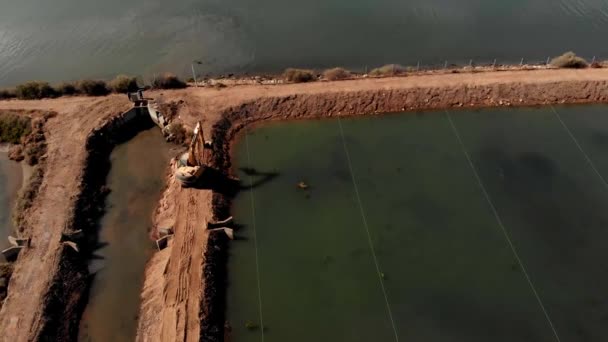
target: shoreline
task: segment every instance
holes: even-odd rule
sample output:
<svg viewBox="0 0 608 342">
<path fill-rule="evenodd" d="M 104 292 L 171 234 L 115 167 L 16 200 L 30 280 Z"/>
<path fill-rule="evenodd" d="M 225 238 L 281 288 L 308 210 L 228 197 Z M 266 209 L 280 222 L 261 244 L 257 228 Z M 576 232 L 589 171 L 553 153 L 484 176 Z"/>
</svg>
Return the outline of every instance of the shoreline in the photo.
<svg viewBox="0 0 608 342">
<path fill-rule="evenodd" d="M 232 165 L 231 148 L 242 130 L 265 121 L 315 119 L 337 116 L 343 117 L 408 111 L 466 108 L 505 107 L 608 102 L 608 69 L 588 69 L 576 70 L 552 69 L 548 70 L 440 74 L 277 85 L 242 85 L 220 89 L 191 87 L 181 90 L 153 91 L 146 95 L 178 103 L 177 116 L 179 121 L 190 127 L 201 119 L 206 134 L 212 138 L 214 151 L 211 166 L 228 179 Z M 55 110 L 59 115 L 48 122 L 50 136 L 46 178 L 33 208 L 38 216 L 30 222 L 33 247 L 19 257 L 10 287 L 17 291 L 11 291 L 0 314 L 0 330 L 16 340 L 25 340 L 47 335 L 42 334 L 50 322 L 67 319 L 50 300 L 61 279 L 69 276 L 69 264 L 80 261 L 63 249 L 59 241 L 65 223 L 70 222 L 69 214 L 87 188 L 77 185 L 92 151 L 84 147 L 87 137 L 102 124 L 120 114 L 129 105 L 124 97 L 113 95 L 105 98 L 60 98 L 52 100 L 23 101 L 19 100 L 0 101 L 0 108 Z M 221 341 L 224 337 L 224 294 L 228 240 L 201 228 L 210 220 L 229 217 L 231 196 L 217 188 L 219 184 L 211 184 L 212 190 L 181 189 L 171 175 L 167 179 L 167 187 L 158 205 L 159 211 L 174 219 L 175 235 L 170 247 L 154 254 L 147 265 L 138 326 L 138 340 L 158 341 L 163 339 L 197 341 Z M 44 275 L 37 280 L 25 275 L 33 273 Z M 57 208 L 57 196 L 65 201 Z M 37 261 L 46 257 L 49 261 L 42 265 Z M 168 198 L 174 199 L 173 206 L 169 205 Z M 65 297 L 71 291 L 67 289 L 62 293 Z"/>
</svg>

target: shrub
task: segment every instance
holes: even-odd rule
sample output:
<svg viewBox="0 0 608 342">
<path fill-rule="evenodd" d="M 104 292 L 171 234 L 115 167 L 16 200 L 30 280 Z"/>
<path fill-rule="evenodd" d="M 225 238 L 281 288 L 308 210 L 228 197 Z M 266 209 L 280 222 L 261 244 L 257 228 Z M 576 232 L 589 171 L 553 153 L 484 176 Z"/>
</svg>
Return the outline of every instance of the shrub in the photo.
<svg viewBox="0 0 608 342">
<path fill-rule="evenodd" d="M 152 88 L 161 89 L 179 89 L 187 87 L 187 84 L 175 75 L 170 73 L 165 73 L 159 77 L 154 79 L 152 83 Z"/>
<path fill-rule="evenodd" d="M 139 88 L 136 77 L 132 77 L 124 75 L 119 75 L 109 82 L 109 86 L 110 90 L 116 93 L 123 93 L 134 92 L 138 90 Z"/>
<path fill-rule="evenodd" d="M 21 138 L 30 134 L 31 132 L 31 122 L 29 117 L 13 114 L 5 113 L 0 115 L 0 142 L 5 142 L 13 144 L 17 144 L 21 142 Z"/>
<path fill-rule="evenodd" d="M 49 84 L 48 82 L 36 81 L 31 81 L 20 85 L 16 86 L 16 96 L 21 99 L 28 99 L 26 100 L 35 99 L 40 99 L 50 97 L 56 97 L 56 94 L 54 90 Z"/>
<path fill-rule="evenodd" d="M 372 69 L 369 74 L 372 76 L 391 76 L 406 72 L 407 68 L 397 64 L 389 64 L 378 68 Z"/>
<path fill-rule="evenodd" d="M 291 68 L 287 68 L 283 74 L 283 78 L 288 82 L 297 83 L 309 82 L 314 80 L 315 76 L 312 70 L 299 69 Z"/>
<path fill-rule="evenodd" d="M 74 83 L 66 82 L 62 82 L 55 87 L 55 92 L 59 95 L 73 95 L 77 93 L 76 85 Z"/>
<path fill-rule="evenodd" d="M 586 60 L 576 55 L 575 53 L 570 51 L 563 54 L 563 55 L 556 57 L 552 59 L 550 64 L 555 67 L 562 68 L 585 68 L 589 65 Z"/>
<path fill-rule="evenodd" d="M 179 145 L 185 144 L 189 134 L 183 124 L 175 122 L 168 125 L 165 129 L 165 133 L 167 141 L 169 141 Z"/>
<path fill-rule="evenodd" d="M 351 77 L 351 72 L 343 68 L 337 67 L 335 68 L 329 69 L 324 71 L 323 74 L 323 78 L 333 81 L 336 80 L 340 80 L 347 79 Z"/>
<path fill-rule="evenodd" d="M 106 82 L 99 80 L 83 80 L 78 82 L 77 87 L 78 92 L 90 96 L 103 96 L 108 94 L 109 92 Z"/>
<path fill-rule="evenodd" d="M 14 98 L 16 97 L 16 93 L 15 89 L 0 89 L 0 100 L 5 99 L 9 99 Z"/>
</svg>

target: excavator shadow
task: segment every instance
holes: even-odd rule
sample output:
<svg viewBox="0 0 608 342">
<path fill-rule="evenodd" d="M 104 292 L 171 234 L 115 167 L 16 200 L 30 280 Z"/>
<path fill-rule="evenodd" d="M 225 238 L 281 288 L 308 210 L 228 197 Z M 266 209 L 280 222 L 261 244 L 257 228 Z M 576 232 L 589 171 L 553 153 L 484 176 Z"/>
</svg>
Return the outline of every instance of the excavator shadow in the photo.
<svg viewBox="0 0 608 342">
<path fill-rule="evenodd" d="M 267 183 L 279 176 L 279 173 L 273 172 L 261 172 L 251 168 L 240 168 L 250 179 L 257 179 L 249 184 L 244 184 L 238 179 L 229 176 L 213 168 L 206 168 L 204 172 L 196 183 L 191 186 L 191 188 L 212 190 L 233 199 L 237 195 L 239 191 L 254 189 Z"/>
</svg>

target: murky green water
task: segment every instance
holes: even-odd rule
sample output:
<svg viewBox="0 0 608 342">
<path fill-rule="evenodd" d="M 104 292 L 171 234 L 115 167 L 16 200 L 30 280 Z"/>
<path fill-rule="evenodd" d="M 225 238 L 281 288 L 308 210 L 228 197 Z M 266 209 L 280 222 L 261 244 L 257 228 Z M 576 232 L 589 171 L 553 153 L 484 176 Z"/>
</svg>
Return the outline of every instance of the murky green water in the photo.
<svg viewBox="0 0 608 342">
<path fill-rule="evenodd" d="M 117 146 L 111 154 L 112 167 L 108 176 L 107 186 L 112 190 L 107 199 L 107 211 L 102 220 L 99 239 L 99 246 L 89 266 L 92 271 L 98 271 L 94 277 L 87 306 L 80 322 L 79 341 L 134 341 L 139 309 L 141 288 L 143 284 L 145 263 L 154 251 L 153 243 L 149 237 L 153 212 L 163 189 L 165 172 L 170 158 L 169 145 L 165 143 L 160 131 L 155 128 L 139 134 L 127 143 Z"/>
<path fill-rule="evenodd" d="M 420 61 L 424 64 L 442 64 L 446 60 L 468 64 L 469 58 L 490 63 L 497 57 L 500 61 L 519 63 L 521 57 L 542 61 L 548 56 L 573 50 L 589 58 L 593 56 L 608 58 L 608 50 L 604 38 L 608 33 L 608 3 L 604 0 L 535 0 L 531 1 L 477 0 L 384 0 L 366 1 L 327 0 L 323 1 L 267 0 L 256 1 L 234 0 L 119 1 L 35 0 L 10 1 L 2 0 L 0 15 L 0 85 L 12 85 L 26 80 L 39 79 L 52 81 L 98 77 L 112 77 L 118 73 L 142 75 L 150 79 L 155 72 L 171 71 L 189 76 L 192 60 L 200 60 L 203 64 L 196 67 L 201 74 L 210 72 L 279 71 L 286 67 L 332 67 L 337 65 L 360 68 L 388 63 L 415 64 Z"/>
<path fill-rule="evenodd" d="M 248 134 L 249 156 L 245 139 L 238 145 L 235 158 L 240 167 L 251 167 L 258 173 L 275 173 L 279 175 L 253 188 L 253 207 L 250 190 L 241 192 L 234 204 L 234 215 L 244 226 L 231 246 L 229 269 L 228 312 L 232 341 L 262 341 L 262 330 L 256 327 L 263 319 L 265 341 L 395 341 L 395 334 L 402 341 L 557 341 L 600 341 L 608 338 L 604 325 L 608 313 L 607 286 L 608 186 L 601 177 L 608 179 L 608 106 L 556 107 L 556 111 L 599 172 L 598 176 L 551 108 L 450 112 L 454 128 L 445 112 L 414 113 L 373 118 L 341 119 L 344 140 L 337 120 L 269 124 Z M 468 155 L 498 216 L 488 201 L 464 152 Z M 295 187 L 301 180 L 311 186 L 307 191 Z M 247 173 L 239 171 L 245 185 L 251 184 Z M 253 182 L 263 178 L 254 174 Z"/>
<path fill-rule="evenodd" d="M 8 247 L 9 245 L 7 238 L 11 233 L 13 229 L 11 215 L 15 200 L 22 183 L 22 169 L 19 163 L 8 160 L 8 154 L 4 152 L 0 152 L 0 250 Z M 4 257 L 0 255 L 0 262 Z"/>
</svg>

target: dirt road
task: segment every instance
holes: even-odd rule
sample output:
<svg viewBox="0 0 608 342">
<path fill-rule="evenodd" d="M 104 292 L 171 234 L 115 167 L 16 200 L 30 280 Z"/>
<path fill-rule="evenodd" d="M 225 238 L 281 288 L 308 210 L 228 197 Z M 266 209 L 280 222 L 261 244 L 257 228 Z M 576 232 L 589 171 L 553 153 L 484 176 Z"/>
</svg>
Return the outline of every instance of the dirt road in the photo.
<svg viewBox="0 0 608 342">
<path fill-rule="evenodd" d="M 608 102 L 608 69 L 586 69 L 582 70 L 558 70 L 512 71 L 415 76 L 284 85 L 247 85 L 230 87 L 219 90 L 211 88 L 190 88 L 182 90 L 150 92 L 146 95 L 180 103 L 178 113 L 179 120 L 191 126 L 202 119 L 206 137 L 214 136 L 215 165 L 226 172 L 230 165 L 229 150 L 230 141 L 242 126 L 263 120 L 309 118 L 337 115 L 355 115 L 408 110 L 482 106 L 534 105 L 548 103 Z M 130 107 L 125 96 L 114 95 L 103 98 L 78 97 L 36 101 L 0 101 L 0 109 L 36 109 L 56 111 L 59 115 L 47 122 L 47 171 L 38 196 L 28 214 L 26 223 L 33 245 L 20 256 L 9 286 L 9 295 L 0 313 L 0 338 L 4 341 L 26 341 L 39 339 L 46 318 L 42 314 L 48 304 L 48 294 L 59 267 L 61 250 L 60 237 L 72 213 L 87 153 L 84 146 L 88 133 L 108 118 L 124 111 Z M 171 178 L 157 213 L 157 226 L 174 226 L 175 235 L 169 247 L 153 256 L 147 267 L 138 332 L 138 341 L 197 341 L 201 332 L 200 320 L 206 309 L 201 304 L 206 282 L 203 276 L 204 252 L 207 247 L 207 233 L 204 228 L 212 213 L 211 192 L 207 190 L 183 190 Z M 77 327 L 78 322 L 67 323 Z"/>
</svg>

